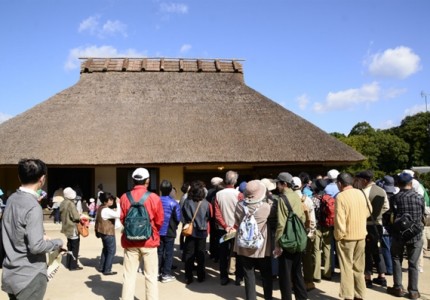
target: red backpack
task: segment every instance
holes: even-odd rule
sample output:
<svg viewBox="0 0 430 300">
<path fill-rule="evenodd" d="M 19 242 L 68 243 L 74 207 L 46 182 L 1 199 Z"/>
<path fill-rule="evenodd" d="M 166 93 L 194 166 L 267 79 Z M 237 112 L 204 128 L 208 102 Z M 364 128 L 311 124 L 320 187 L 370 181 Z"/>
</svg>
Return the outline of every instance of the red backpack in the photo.
<svg viewBox="0 0 430 300">
<path fill-rule="evenodd" d="M 320 201 L 320 216 L 318 222 L 320 226 L 325 227 L 330 227 L 334 226 L 335 208 L 335 199 L 328 194 L 324 194 Z"/>
</svg>

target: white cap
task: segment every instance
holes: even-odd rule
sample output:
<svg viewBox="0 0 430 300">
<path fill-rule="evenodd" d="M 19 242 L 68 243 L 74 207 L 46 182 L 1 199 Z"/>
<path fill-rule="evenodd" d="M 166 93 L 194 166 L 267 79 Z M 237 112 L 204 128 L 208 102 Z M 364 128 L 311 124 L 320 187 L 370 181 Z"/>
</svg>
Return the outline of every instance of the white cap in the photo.
<svg viewBox="0 0 430 300">
<path fill-rule="evenodd" d="M 213 177 L 211 180 L 211 184 L 214 186 L 216 186 L 222 183 L 223 181 L 223 179 L 219 177 Z"/>
<path fill-rule="evenodd" d="M 413 178 L 414 176 L 414 171 L 413 171 L 409 169 L 405 169 L 404 171 L 403 169 L 403 173 L 406 173 L 412 176 Z"/>
<path fill-rule="evenodd" d="M 132 174 L 132 178 L 136 180 L 145 180 L 143 179 L 149 178 L 149 173 L 147 169 L 143 168 L 137 168 Z"/>
<path fill-rule="evenodd" d="M 332 180 L 336 180 L 338 176 L 341 173 L 338 170 L 334 169 L 330 170 L 327 173 L 327 177 Z"/>
<path fill-rule="evenodd" d="M 63 194 L 64 198 L 71 200 L 74 200 L 76 197 L 76 193 L 72 188 L 68 187 L 63 190 Z"/>
<path fill-rule="evenodd" d="M 300 179 L 301 178 L 295 177 L 293 177 L 293 189 L 300 189 L 302 185 L 302 183 Z"/>
<path fill-rule="evenodd" d="M 263 178 L 262 180 L 261 178 L 261 181 L 266 187 L 268 191 L 272 191 L 276 189 L 276 183 L 274 179 Z"/>
<path fill-rule="evenodd" d="M 89 201 L 91 203 L 95 202 L 95 199 L 94 198 L 90 198 Z"/>
</svg>

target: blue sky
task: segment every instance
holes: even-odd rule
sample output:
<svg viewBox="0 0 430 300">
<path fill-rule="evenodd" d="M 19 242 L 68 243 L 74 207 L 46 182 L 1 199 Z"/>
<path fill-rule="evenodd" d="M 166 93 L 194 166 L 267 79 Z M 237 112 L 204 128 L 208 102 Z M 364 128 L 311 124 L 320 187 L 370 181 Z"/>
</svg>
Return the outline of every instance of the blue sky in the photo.
<svg viewBox="0 0 430 300">
<path fill-rule="evenodd" d="M 154 0 L 39 0 L 0 0 L 0 83 L 0 122 L 23 112 L 76 83 L 79 79 L 79 57 L 91 56 L 104 57 L 126 56 L 137 57 L 212 58 L 236 58 L 243 59 L 245 81 L 247 85 L 328 132 L 348 133 L 357 122 L 367 121 L 372 127 L 384 129 L 399 125 L 403 117 L 425 110 L 425 99 L 420 92 L 429 93 L 428 100 L 430 105 L 430 1 L 371 0 L 367 1 L 353 0 L 296 0 L 215 0 L 172 1 Z"/>
</svg>

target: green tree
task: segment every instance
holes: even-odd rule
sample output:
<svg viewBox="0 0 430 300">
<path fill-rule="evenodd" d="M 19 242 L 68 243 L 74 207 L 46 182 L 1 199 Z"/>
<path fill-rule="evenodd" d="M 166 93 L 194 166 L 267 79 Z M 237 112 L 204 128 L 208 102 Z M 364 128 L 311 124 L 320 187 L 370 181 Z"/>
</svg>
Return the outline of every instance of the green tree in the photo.
<svg viewBox="0 0 430 300">
<path fill-rule="evenodd" d="M 349 134 L 349 136 L 358 135 L 371 135 L 375 133 L 375 129 L 373 129 L 369 123 L 365 122 L 359 122 L 352 128 Z"/>
<path fill-rule="evenodd" d="M 409 157 L 408 166 L 415 166 L 430 165 L 430 134 L 429 136 L 430 113 L 419 113 L 412 116 L 408 116 L 402 121 L 400 126 L 392 129 L 392 132 L 402 138 L 408 143 L 410 147 L 409 152 Z"/>
<path fill-rule="evenodd" d="M 347 137 L 340 135 L 336 136 L 337 138 L 353 148 L 365 156 L 366 160 L 353 166 L 351 166 L 346 170 L 349 172 L 354 173 L 360 170 L 371 169 L 375 171 L 375 176 L 378 177 L 387 174 L 391 174 L 407 167 L 408 159 L 409 145 L 401 138 L 387 131 L 375 130 L 367 122 L 361 122 L 354 126 L 350 133 Z"/>
</svg>

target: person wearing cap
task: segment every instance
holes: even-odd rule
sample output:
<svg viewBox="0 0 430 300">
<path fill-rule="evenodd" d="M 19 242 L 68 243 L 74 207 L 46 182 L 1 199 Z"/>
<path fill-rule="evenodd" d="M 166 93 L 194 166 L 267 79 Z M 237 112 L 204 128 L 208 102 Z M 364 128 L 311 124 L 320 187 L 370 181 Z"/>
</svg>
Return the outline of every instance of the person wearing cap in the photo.
<svg viewBox="0 0 430 300">
<path fill-rule="evenodd" d="M 277 177 L 277 186 L 281 197 L 278 201 L 277 215 L 278 219 L 277 228 L 275 236 L 275 246 L 274 255 L 278 256 L 279 266 L 279 286 L 281 293 L 282 300 L 288 300 L 292 299 L 292 290 L 294 289 L 295 300 L 304 300 L 308 298 L 307 292 L 302 272 L 302 253 L 290 253 L 286 251 L 283 251 L 279 244 L 279 240 L 284 232 L 288 217 L 289 212 L 286 204 L 283 198 L 287 198 L 295 214 L 305 223 L 306 218 L 303 208 L 301 199 L 292 189 L 294 185 L 293 176 L 287 172 L 282 172 Z"/>
<path fill-rule="evenodd" d="M 336 183 L 338 175 L 339 175 L 339 171 L 335 169 L 332 169 L 327 172 L 327 177 L 328 183 L 324 191 L 328 194 L 333 197 L 336 197 L 337 193 L 339 193 L 339 189 Z"/>
<path fill-rule="evenodd" d="M 61 217 L 62 225 L 61 233 L 64 233 L 67 238 L 67 245 L 68 251 L 74 255 L 67 255 L 66 267 L 71 271 L 81 270 L 84 268 L 78 265 L 78 259 L 80 244 L 80 237 L 79 233 L 77 229 L 77 225 L 80 221 L 80 216 L 76 208 L 74 201 L 76 197 L 76 192 L 70 187 L 66 187 L 63 192 L 64 201 L 61 202 L 60 209 L 60 213 Z"/>
<path fill-rule="evenodd" d="M 266 197 L 266 186 L 259 180 L 253 180 L 248 182 L 244 190 L 244 201 L 240 201 L 241 205 L 236 205 L 235 214 L 235 228 L 239 227 L 245 215 L 245 205 L 250 213 L 253 214 L 258 226 L 258 229 L 264 239 L 263 245 L 257 249 L 244 248 L 235 243 L 234 250 L 238 255 L 237 259 L 241 261 L 244 270 L 245 294 L 247 300 L 257 300 L 256 292 L 255 269 L 259 269 L 260 271 L 263 283 L 264 299 L 272 299 L 272 290 L 273 284 L 272 280 L 271 259 L 271 243 L 270 234 L 267 221 L 271 212 L 271 208 L 269 204 L 264 201 Z"/>
<path fill-rule="evenodd" d="M 395 182 L 393 176 L 385 175 L 379 182 L 386 193 L 390 204 L 390 209 L 383 214 L 382 216 L 383 232 L 381 242 L 381 250 L 384 260 L 386 267 L 386 275 L 393 275 L 393 268 L 391 252 L 391 233 L 392 224 L 391 217 L 392 217 L 393 197 L 398 191 L 395 186 Z"/>
<path fill-rule="evenodd" d="M 371 204 L 372 208 L 372 214 L 367 221 L 367 232 L 365 252 L 365 274 L 366 286 L 371 289 L 374 283 L 383 286 L 387 286 L 387 282 L 385 278 L 386 268 L 385 262 L 382 253 L 379 248 L 379 243 L 382 238 L 383 233 L 382 220 L 382 216 L 390 207 L 386 192 L 373 181 L 373 172 L 370 170 L 365 170 L 357 173 L 355 176 L 357 188 L 363 189 L 362 190 Z M 372 280 L 372 270 L 375 263 L 378 274 L 378 277 Z"/>
<path fill-rule="evenodd" d="M 231 171 L 226 172 L 225 179 L 225 188 L 216 193 L 215 202 L 215 214 L 217 230 L 217 235 L 222 236 L 231 231 L 234 231 L 234 215 L 236 204 L 242 200 L 241 195 L 242 195 L 235 187 L 238 177 L 238 173 L 230 170 Z M 228 276 L 229 262 L 232 255 L 232 249 L 234 245 L 234 239 L 231 239 L 220 244 L 219 255 L 219 261 L 220 281 L 221 285 L 227 285 L 230 280 Z M 235 276 L 236 276 L 235 283 L 239 286 L 243 278 L 243 270 L 240 264 L 240 261 L 236 261 L 236 265 Z"/>
<path fill-rule="evenodd" d="M 302 187 L 304 184 L 299 177 L 293 177 L 293 190 L 300 198 L 302 202 L 304 212 L 306 217 L 305 226 L 308 233 L 308 241 L 306 249 L 304 253 L 303 262 L 303 274 L 305 282 L 306 288 L 309 291 L 315 288 L 314 280 L 314 276 L 315 264 L 313 260 L 313 256 L 315 243 L 316 219 L 315 218 L 315 207 L 314 203 L 306 194 L 302 193 Z"/>
<path fill-rule="evenodd" d="M 38 197 L 36 191 L 44 186 L 46 178 L 47 170 L 46 164 L 42 161 L 38 159 L 21 159 L 18 164 L 18 175 L 21 185 L 18 190 L 8 198 L 7 205 L 3 214 L 0 238 L 3 237 L 2 241 L 6 255 L 3 262 L 2 279 L 2 290 L 9 295 L 9 299 L 38 300 L 43 300 L 47 287 L 47 268 L 46 253 L 62 249 L 63 243 L 61 239 L 51 239 L 44 233 L 42 209 L 37 200 Z"/>
<path fill-rule="evenodd" d="M 162 203 L 160 197 L 154 193 L 150 193 L 145 202 L 144 205 L 151 219 L 152 237 L 144 241 L 133 241 L 127 240 L 124 232 L 121 237 L 121 244 L 124 249 L 123 272 L 122 300 L 134 300 L 137 272 L 140 262 L 143 258 L 144 264 L 145 291 L 146 295 L 142 298 L 147 300 L 154 299 L 158 299 L 158 259 L 157 248 L 160 244 L 160 238 L 159 231 L 162 226 L 164 218 Z M 132 178 L 134 186 L 130 192 L 135 202 L 138 202 L 147 191 L 150 181 L 148 169 L 143 168 L 137 168 L 132 174 Z M 121 212 L 120 219 L 123 225 L 126 217 L 131 205 L 131 204 L 125 192 L 120 198 L 120 208 Z"/>
<path fill-rule="evenodd" d="M 323 217 L 320 208 L 322 199 L 328 199 L 333 201 L 331 196 L 324 191 L 327 184 L 327 181 L 323 179 L 316 179 L 313 185 L 314 194 L 313 198 L 316 208 L 316 230 L 314 248 L 314 253 L 313 255 L 315 263 L 315 268 L 313 277 L 316 282 L 318 282 L 322 279 L 331 281 L 332 277 L 332 272 L 333 256 L 331 255 L 332 251 L 333 231 L 333 226 L 325 226 L 324 223 Z M 323 271 L 321 271 L 321 257 L 323 260 Z"/>
<path fill-rule="evenodd" d="M 222 237 L 217 234 L 218 231 L 215 230 L 216 226 L 216 221 L 214 213 L 210 219 L 210 226 L 211 230 L 209 240 L 209 248 L 210 258 L 217 264 L 219 260 L 219 244 L 220 246 L 219 239 Z M 206 199 L 211 205 L 212 211 L 215 211 L 215 201 L 216 193 L 224 188 L 223 183 L 223 179 L 219 177 L 212 177 L 211 182 L 212 188 L 209 189 L 207 194 Z"/>
<path fill-rule="evenodd" d="M 405 242 L 397 232 L 393 232 L 392 237 L 392 243 L 391 250 L 393 265 L 393 279 L 394 283 L 393 287 L 388 287 L 387 292 L 392 295 L 399 297 L 403 297 L 406 293 L 402 284 L 402 265 L 403 257 L 406 248 L 408 264 L 408 285 L 407 290 L 409 299 L 416 299 L 420 298 L 420 294 L 418 290 L 418 280 L 419 276 L 418 265 L 418 261 L 423 247 L 422 232 Z M 399 193 L 393 196 L 393 207 L 394 221 L 405 214 L 409 214 L 416 223 L 423 228 L 423 223 L 425 211 L 424 200 L 422 196 L 413 190 L 412 183 L 413 177 L 408 173 L 404 172 L 398 176 L 397 182 L 400 189 Z"/>
<path fill-rule="evenodd" d="M 367 234 L 366 225 L 366 221 L 372 210 L 371 204 L 361 190 L 357 189 L 352 186 L 354 179 L 349 173 L 340 173 L 337 178 L 337 183 L 340 191 L 336 197 L 335 208 L 334 235 L 336 243 L 341 275 L 339 296 L 344 299 L 364 299 L 366 294 L 366 286 L 364 277 L 365 261 L 365 239 Z"/>
<path fill-rule="evenodd" d="M 406 173 L 410 175 L 411 175 L 412 179 L 412 189 L 416 192 L 422 196 L 424 196 L 424 189 L 420 182 L 415 178 L 415 172 L 409 169 L 404 169 L 402 173 Z"/>
</svg>

